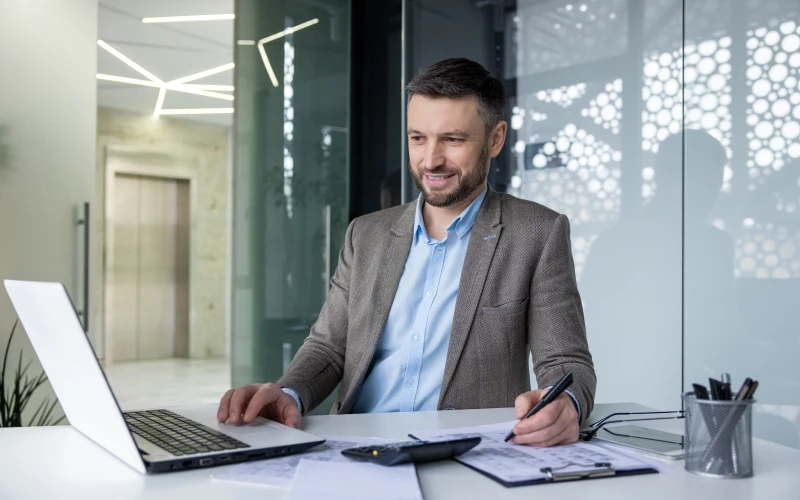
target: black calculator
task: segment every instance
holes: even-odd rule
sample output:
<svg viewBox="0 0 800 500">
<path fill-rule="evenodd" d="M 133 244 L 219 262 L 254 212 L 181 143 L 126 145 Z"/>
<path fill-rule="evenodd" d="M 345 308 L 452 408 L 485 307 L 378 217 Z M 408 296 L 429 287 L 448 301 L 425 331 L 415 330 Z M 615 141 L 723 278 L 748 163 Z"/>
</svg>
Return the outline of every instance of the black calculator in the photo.
<svg viewBox="0 0 800 500">
<path fill-rule="evenodd" d="M 407 463 L 419 463 L 452 458 L 462 454 L 478 445 L 481 440 L 480 436 L 470 437 L 439 441 L 430 441 L 418 440 L 352 448 L 342 450 L 342 454 L 348 457 L 360 459 L 389 466 Z"/>
</svg>

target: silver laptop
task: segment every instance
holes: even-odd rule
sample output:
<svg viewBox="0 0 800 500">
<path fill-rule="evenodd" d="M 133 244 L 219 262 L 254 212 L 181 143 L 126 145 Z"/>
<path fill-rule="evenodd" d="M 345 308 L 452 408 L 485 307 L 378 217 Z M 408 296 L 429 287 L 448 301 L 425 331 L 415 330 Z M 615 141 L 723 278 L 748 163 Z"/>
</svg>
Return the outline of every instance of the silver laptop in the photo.
<svg viewBox="0 0 800 500">
<path fill-rule="evenodd" d="M 135 469 L 141 472 L 162 472 L 210 466 L 283 455 L 303 451 L 324 442 L 322 438 L 259 417 L 249 424 L 238 426 L 217 423 L 215 411 L 206 406 L 122 412 L 84 331 L 65 287 L 59 283 L 32 282 L 5 280 L 5 287 L 66 415 L 71 425 L 90 439 Z"/>
</svg>

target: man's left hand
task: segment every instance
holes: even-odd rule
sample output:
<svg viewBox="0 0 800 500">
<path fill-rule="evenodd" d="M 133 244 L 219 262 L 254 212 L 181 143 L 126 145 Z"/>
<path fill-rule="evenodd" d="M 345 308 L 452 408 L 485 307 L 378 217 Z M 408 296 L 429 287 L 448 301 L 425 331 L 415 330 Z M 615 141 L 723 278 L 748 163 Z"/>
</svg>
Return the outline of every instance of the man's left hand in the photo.
<svg viewBox="0 0 800 500">
<path fill-rule="evenodd" d="M 554 400 L 532 416 L 517 423 L 513 429 L 515 436 L 511 441 L 516 444 L 525 444 L 540 447 L 546 447 L 577 442 L 579 435 L 579 425 L 577 411 L 570 396 L 563 392 Z M 519 420 L 551 389 L 544 389 L 526 392 L 517 397 L 515 402 L 516 416 Z"/>
</svg>

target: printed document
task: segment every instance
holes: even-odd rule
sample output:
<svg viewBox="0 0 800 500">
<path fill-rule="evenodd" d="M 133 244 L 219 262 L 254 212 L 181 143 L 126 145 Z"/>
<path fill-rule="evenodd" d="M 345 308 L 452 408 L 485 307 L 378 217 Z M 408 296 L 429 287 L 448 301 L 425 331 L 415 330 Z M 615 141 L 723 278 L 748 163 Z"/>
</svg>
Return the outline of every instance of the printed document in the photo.
<svg viewBox="0 0 800 500">
<path fill-rule="evenodd" d="M 481 444 L 455 459 L 460 462 L 507 482 L 516 482 L 547 478 L 541 468 L 551 468 L 554 474 L 591 469 L 600 463 L 609 463 L 617 470 L 631 470 L 649 467 L 649 463 L 643 462 L 627 454 L 619 453 L 613 450 L 584 442 L 547 448 L 542 448 L 506 443 L 502 440 L 517 422 L 513 421 L 504 423 L 472 427 L 420 432 L 411 433 L 417 438 L 426 440 L 449 439 L 478 435 L 482 437 Z"/>
<path fill-rule="evenodd" d="M 315 460 L 322 462 L 349 462 L 353 460 L 342 455 L 341 451 L 348 448 L 378 444 L 384 444 L 393 441 L 385 439 L 344 436 L 320 436 L 325 438 L 326 442 L 305 452 L 287 456 L 256 461 L 247 462 L 213 476 L 217 480 L 251 483 L 281 487 L 290 487 L 297 467 L 301 459 Z"/>
</svg>

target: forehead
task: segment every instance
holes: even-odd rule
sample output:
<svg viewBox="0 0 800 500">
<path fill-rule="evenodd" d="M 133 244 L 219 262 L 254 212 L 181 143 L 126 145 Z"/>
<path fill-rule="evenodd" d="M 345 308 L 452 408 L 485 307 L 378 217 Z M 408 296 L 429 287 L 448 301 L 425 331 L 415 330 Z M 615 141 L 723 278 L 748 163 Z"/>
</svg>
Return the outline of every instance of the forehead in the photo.
<svg viewBox="0 0 800 500">
<path fill-rule="evenodd" d="M 417 130 L 429 130 L 436 132 L 454 128 L 463 129 L 479 129 L 483 126 L 478 113 L 478 102 L 476 96 L 470 96 L 456 99 L 443 97 L 439 98 L 430 98 L 419 95 L 414 95 L 408 105 L 408 126 Z"/>
</svg>

